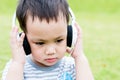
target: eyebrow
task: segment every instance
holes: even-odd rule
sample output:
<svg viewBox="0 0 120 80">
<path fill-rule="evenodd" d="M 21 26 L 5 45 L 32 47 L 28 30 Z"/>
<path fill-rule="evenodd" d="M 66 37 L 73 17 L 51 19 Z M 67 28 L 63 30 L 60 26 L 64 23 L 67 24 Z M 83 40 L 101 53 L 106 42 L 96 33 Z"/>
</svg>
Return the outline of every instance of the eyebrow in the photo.
<svg viewBox="0 0 120 80">
<path fill-rule="evenodd" d="M 31 39 L 34 41 L 46 41 L 48 40 L 42 39 Z M 63 35 L 57 37 L 53 40 L 61 39 L 59 38 L 65 38 L 65 36 Z"/>
</svg>

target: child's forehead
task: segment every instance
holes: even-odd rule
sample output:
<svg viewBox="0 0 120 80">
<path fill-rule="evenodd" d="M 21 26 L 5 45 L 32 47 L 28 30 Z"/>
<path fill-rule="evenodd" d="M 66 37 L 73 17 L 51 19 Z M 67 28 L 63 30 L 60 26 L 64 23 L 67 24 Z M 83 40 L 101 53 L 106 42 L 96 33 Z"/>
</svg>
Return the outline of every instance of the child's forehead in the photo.
<svg viewBox="0 0 120 80">
<path fill-rule="evenodd" d="M 30 36 L 32 37 L 30 38 L 37 39 L 42 39 L 47 40 L 51 39 L 51 40 L 56 38 L 57 37 L 61 36 L 62 35 L 66 36 L 67 32 L 67 22 L 66 24 L 65 20 L 61 19 L 63 18 L 60 19 L 56 22 L 55 20 L 51 21 L 50 21 L 48 24 L 46 20 L 44 20 L 40 21 L 37 16 L 34 20 L 35 21 L 32 21 L 32 17 L 30 16 L 28 17 L 27 26 L 27 32 L 29 33 L 26 33 Z"/>
<path fill-rule="evenodd" d="M 31 19 L 32 23 L 33 22 L 37 19 L 39 19 L 39 21 L 47 21 L 48 23 L 54 21 L 58 22 L 58 21 L 62 19 L 64 21 L 67 23 L 66 16 L 65 17 L 61 11 L 60 13 L 59 11 L 58 16 L 51 18 L 52 17 L 47 18 L 50 20 L 48 21 L 45 17 L 41 17 L 38 15 L 33 15 L 29 12 L 28 12 L 26 17 L 26 21 L 27 23 L 28 19 Z"/>
<path fill-rule="evenodd" d="M 38 28 L 42 29 L 47 28 L 51 29 L 52 28 L 56 28 L 65 27 L 66 28 L 67 27 L 67 23 L 65 19 L 64 18 L 60 16 L 60 18 L 59 16 L 57 21 L 53 20 L 50 20 L 50 22 L 46 22 L 48 21 L 44 19 L 42 21 L 37 17 L 36 16 L 33 20 L 32 16 L 28 16 L 27 23 L 26 24 L 27 30 L 30 30 L 28 28 L 32 28 L 30 29 L 34 28 Z"/>
</svg>

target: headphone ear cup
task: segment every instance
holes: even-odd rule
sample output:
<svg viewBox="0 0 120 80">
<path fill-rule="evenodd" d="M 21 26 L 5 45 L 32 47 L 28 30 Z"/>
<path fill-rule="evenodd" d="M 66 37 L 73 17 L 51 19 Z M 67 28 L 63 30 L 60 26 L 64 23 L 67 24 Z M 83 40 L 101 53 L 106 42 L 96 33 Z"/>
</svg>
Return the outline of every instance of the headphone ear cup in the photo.
<svg viewBox="0 0 120 80">
<path fill-rule="evenodd" d="M 23 47 L 26 54 L 27 55 L 29 55 L 31 53 L 31 49 L 28 41 L 26 35 L 25 36 L 23 43 Z"/>
<path fill-rule="evenodd" d="M 27 39 L 26 34 L 23 41 L 23 47 L 26 55 L 29 55 L 31 52 L 30 46 Z M 21 33 L 18 35 L 21 36 Z"/>
<path fill-rule="evenodd" d="M 70 47 L 72 46 L 72 41 L 73 37 L 72 33 L 73 35 L 72 25 L 68 25 L 67 28 L 67 46 Z"/>
</svg>

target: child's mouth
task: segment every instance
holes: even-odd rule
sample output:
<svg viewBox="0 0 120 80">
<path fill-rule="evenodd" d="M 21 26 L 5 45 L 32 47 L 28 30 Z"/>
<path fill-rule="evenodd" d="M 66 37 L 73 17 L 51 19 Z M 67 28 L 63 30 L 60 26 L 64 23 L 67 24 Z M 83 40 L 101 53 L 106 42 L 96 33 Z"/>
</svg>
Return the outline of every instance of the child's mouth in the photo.
<svg viewBox="0 0 120 80">
<path fill-rule="evenodd" d="M 57 61 L 57 58 L 49 58 L 44 60 L 48 62 L 48 63 L 52 63 Z"/>
</svg>

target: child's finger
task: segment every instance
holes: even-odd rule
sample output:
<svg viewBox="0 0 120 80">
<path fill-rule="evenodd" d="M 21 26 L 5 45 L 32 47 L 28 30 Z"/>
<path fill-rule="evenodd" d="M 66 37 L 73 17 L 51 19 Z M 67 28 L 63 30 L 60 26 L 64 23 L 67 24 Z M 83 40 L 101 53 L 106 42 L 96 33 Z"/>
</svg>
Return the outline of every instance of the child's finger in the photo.
<svg viewBox="0 0 120 80">
<path fill-rule="evenodd" d="M 71 48 L 69 47 L 67 47 L 66 52 L 71 53 Z"/>
<path fill-rule="evenodd" d="M 17 27 L 13 27 L 10 34 L 10 40 L 11 44 L 12 44 L 16 43 L 17 39 L 18 32 L 18 28 Z"/>
<path fill-rule="evenodd" d="M 25 35 L 24 33 L 21 33 L 21 37 L 20 35 L 17 41 L 18 41 L 18 46 L 22 46 L 23 44 L 23 42 Z"/>
<path fill-rule="evenodd" d="M 76 21 L 74 24 L 77 30 L 79 36 L 80 35 L 82 34 L 82 30 L 78 23 Z"/>
</svg>

